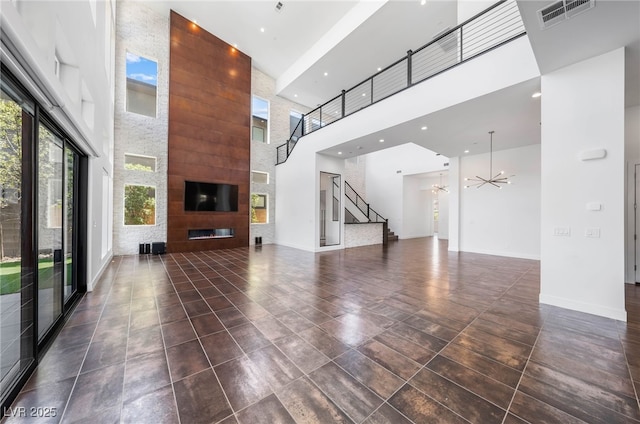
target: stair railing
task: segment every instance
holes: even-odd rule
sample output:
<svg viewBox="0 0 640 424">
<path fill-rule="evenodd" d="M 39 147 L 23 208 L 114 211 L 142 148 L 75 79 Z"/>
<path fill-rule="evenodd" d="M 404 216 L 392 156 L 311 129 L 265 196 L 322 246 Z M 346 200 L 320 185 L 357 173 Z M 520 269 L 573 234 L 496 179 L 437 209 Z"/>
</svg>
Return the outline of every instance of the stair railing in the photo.
<svg viewBox="0 0 640 424">
<path fill-rule="evenodd" d="M 284 163 L 292 152 L 299 138 L 415 85 L 471 59 L 527 34 L 515 0 L 501 0 L 459 25 L 443 33 L 415 51 L 409 50 L 405 56 L 348 90 L 344 90 L 337 96 L 304 115 L 289 139 L 284 144 L 277 147 L 277 164 Z"/>
<path fill-rule="evenodd" d="M 385 223 L 389 221 L 374 210 L 370 206 L 353 188 L 346 180 L 345 182 L 345 197 L 353 203 L 367 218 L 368 222 L 381 223 Z"/>
</svg>

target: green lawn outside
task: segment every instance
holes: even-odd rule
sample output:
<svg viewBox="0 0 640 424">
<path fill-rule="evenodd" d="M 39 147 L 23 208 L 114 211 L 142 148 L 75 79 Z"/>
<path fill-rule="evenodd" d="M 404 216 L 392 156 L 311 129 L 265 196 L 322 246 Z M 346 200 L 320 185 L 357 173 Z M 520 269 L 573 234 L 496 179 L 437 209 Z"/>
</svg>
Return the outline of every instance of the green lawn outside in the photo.
<svg viewBox="0 0 640 424">
<path fill-rule="evenodd" d="M 21 262 L 19 261 L 14 262 L 0 263 L 0 295 L 15 293 L 20 291 Z M 40 289 L 48 288 L 52 287 L 53 260 L 49 258 L 39 260 L 38 269 L 40 285 Z M 71 258 L 68 258 L 66 262 L 69 274 L 71 271 Z"/>
</svg>

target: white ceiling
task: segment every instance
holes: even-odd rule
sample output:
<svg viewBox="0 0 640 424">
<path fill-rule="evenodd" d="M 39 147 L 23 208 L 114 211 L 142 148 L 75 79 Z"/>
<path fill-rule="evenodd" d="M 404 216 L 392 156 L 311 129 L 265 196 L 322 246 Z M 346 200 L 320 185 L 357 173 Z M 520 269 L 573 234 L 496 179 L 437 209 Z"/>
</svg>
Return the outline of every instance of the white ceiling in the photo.
<svg viewBox="0 0 640 424">
<path fill-rule="evenodd" d="M 455 26 L 457 21 L 457 3 L 453 0 L 428 0 L 424 6 L 419 0 L 363 0 L 377 3 L 377 9 L 361 22 L 352 19 L 359 6 L 358 1 L 330 1 L 282 0 L 282 11 L 276 11 L 277 0 L 205 1 L 173 0 L 169 1 L 148 1 L 149 6 L 166 15 L 171 8 L 188 19 L 197 20 L 198 25 L 252 57 L 253 65 L 280 82 L 282 96 L 312 108 L 338 95 L 342 89 L 348 89 L 405 55 L 408 49 L 415 49 L 427 43 L 443 28 Z M 469 148 L 470 154 L 488 151 L 488 131 L 495 130 L 494 150 L 540 143 L 540 112 L 539 99 L 531 99 L 531 93 L 539 88 L 539 78 L 491 94 L 399 126 L 349 142 L 339 148 L 348 157 L 408 142 L 413 142 L 449 157 L 465 155 L 464 150 Z M 538 26 L 536 11 L 553 1 L 517 0 L 541 73 L 549 72 L 621 46 L 627 46 L 626 106 L 640 105 L 640 0 L 596 0 L 596 7 L 561 24 L 543 31 Z M 431 121 L 440 123 L 426 131 L 421 131 L 420 126 Z M 345 34 L 340 40 L 330 42 L 339 32 Z M 332 46 L 322 55 L 319 46 Z M 337 31 L 349 24 L 353 25 L 349 31 Z M 384 144 L 377 142 L 381 138 L 386 139 Z M 300 63 L 306 63 L 300 72 Z"/>
</svg>

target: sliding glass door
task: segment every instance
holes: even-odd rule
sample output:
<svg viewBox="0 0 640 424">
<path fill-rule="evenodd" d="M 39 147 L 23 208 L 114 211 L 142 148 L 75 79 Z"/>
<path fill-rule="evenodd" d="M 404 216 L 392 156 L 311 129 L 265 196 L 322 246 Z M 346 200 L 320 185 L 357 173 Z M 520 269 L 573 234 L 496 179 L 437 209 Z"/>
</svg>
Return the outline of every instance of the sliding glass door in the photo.
<svg viewBox="0 0 640 424">
<path fill-rule="evenodd" d="M 87 260 L 78 252 L 86 233 L 81 230 L 86 223 L 85 207 L 86 187 L 79 185 L 87 176 L 87 158 L 74 148 L 71 141 L 46 115 L 23 88 L 2 67 L 0 91 L 0 398 L 3 408 L 7 406 L 35 367 L 41 352 L 51 341 L 63 318 L 86 287 L 82 274 Z"/>
<path fill-rule="evenodd" d="M 62 314 L 63 267 L 63 213 L 64 209 L 63 200 L 64 141 L 58 137 L 40 121 L 38 135 L 38 230 L 38 335 L 40 339 Z"/>
<path fill-rule="evenodd" d="M 34 287 L 33 252 L 32 239 L 33 229 L 30 223 L 32 202 L 28 201 L 32 194 L 30 174 L 33 170 L 31 159 L 34 118 L 34 105 L 20 95 L 16 87 L 2 80 L 0 95 L 0 398 L 4 401 L 10 391 L 14 390 L 18 378 L 35 363 Z"/>
</svg>

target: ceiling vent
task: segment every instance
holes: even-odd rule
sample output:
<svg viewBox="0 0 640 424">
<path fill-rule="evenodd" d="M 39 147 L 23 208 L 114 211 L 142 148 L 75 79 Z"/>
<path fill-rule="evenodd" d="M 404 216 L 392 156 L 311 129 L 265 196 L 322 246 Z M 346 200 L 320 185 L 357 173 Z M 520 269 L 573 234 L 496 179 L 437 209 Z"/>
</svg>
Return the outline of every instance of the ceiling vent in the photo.
<svg viewBox="0 0 640 424">
<path fill-rule="evenodd" d="M 283 3 L 279 1 L 276 5 L 275 8 L 277 12 L 280 12 L 283 6 Z"/>
<path fill-rule="evenodd" d="M 559 0 L 537 11 L 540 28 L 543 30 L 569 19 L 578 14 L 595 7 L 595 0 Z"/>
</svg>

